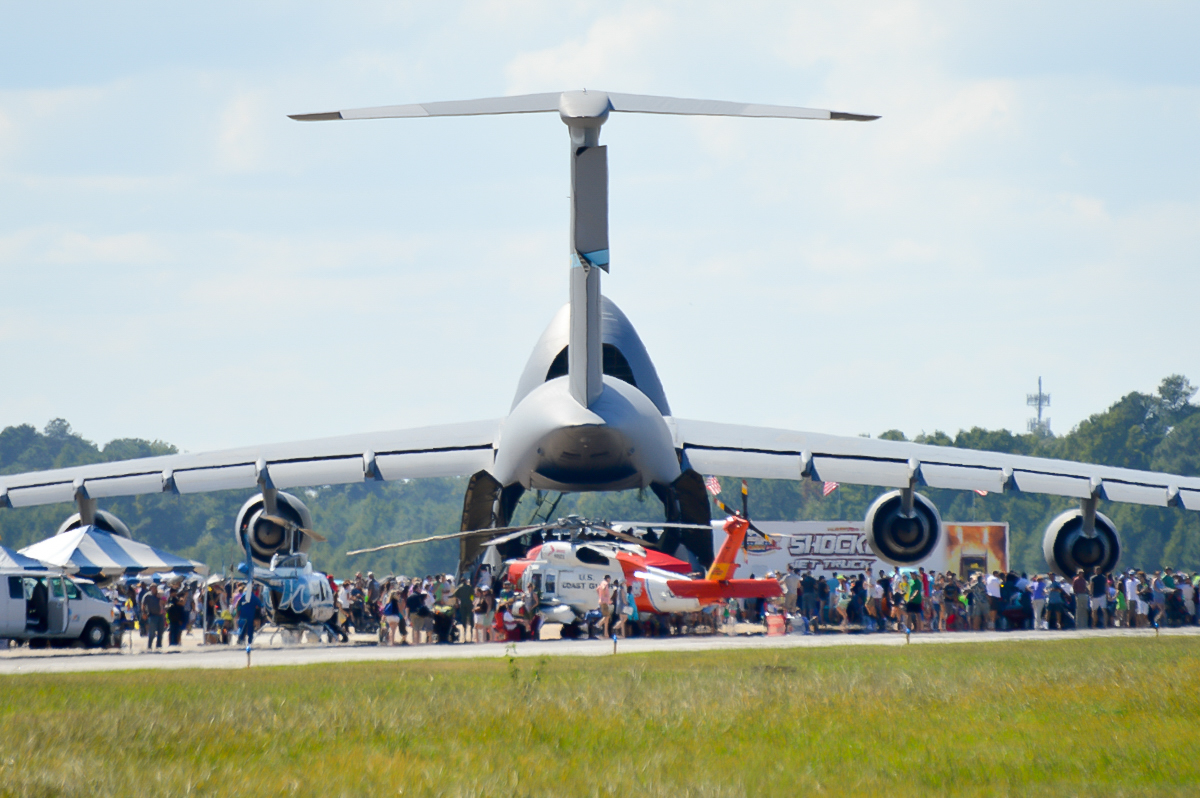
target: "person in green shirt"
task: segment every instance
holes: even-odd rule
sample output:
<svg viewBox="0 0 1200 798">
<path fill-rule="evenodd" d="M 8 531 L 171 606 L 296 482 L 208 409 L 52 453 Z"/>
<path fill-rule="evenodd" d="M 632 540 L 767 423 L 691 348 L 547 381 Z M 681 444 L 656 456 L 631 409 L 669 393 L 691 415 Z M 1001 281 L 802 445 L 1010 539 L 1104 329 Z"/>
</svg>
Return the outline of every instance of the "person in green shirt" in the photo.
<svg viewBox="0 0 1200 798">
<path fill-rule="evenodd" d="M 905 608 L 908 615 L 908 627 L 914 631 L 920 631 L 921 627 L 923 595 L 923 585 L 919 579 L 910 574 L 906 587 L 906 604 Z"/>
</svg>

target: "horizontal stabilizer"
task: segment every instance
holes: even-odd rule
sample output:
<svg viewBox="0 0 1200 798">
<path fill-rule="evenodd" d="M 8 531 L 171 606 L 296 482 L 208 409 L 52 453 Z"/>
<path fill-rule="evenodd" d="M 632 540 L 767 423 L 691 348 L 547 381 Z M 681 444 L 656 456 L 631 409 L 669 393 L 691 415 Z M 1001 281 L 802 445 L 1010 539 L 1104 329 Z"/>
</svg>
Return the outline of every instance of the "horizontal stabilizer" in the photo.
<svg viewBox="0 0 1200 798">
<path fill-rule="evenodd" d="M 725 101 L 614 93 L 593 92 L 542 93 L 459 101 L 450 101 L 365 108 L 319 113 L 290 115 L 296 121 L 321 121 L 359 119 L 402 118 L 559 112 L 566 119 L 579 117 L 578 102 L 581 96 L 601 98 L 599 103 L 586 103 L 589 108 L 596 108 L 594 115 L 602 118 L 607 112 L 801 119 L 847 121 L 870 121 L 880 117 L 801 107 L 741 103 Z"/>
<path fill-rule="evenodd" d="M 735 579 L 722 582 L 699 580 L 667 580 L 668 589 L 676 596 L 682 598 L 694 598 L 705 603 L 728 599 L 761 598 L 775 598 L 782 595 L 782 588 L 774 579 Z"/>
<path fill-rule="evenodd" d="M 608 94 L 614 112 L 711 116 L 722 116 L 857 121 L 870 121 L 879 116 L 854 114 L 817 109 L 800 107 L 740 103 L 724 101 L 626 94 Z"/>
<path fill-rule="evenodd" d="M 559 110 L 560 93 L 555 92 L 459 101 L 446 101 L 418 104 L 397 105 L 347 110 L 324 113 L 289 115 L 293 119 L 299 121 L 325 121 L 343 119 L 411 118 L 428 117 L 507 114 L 550 112 Z"/>
</svg>

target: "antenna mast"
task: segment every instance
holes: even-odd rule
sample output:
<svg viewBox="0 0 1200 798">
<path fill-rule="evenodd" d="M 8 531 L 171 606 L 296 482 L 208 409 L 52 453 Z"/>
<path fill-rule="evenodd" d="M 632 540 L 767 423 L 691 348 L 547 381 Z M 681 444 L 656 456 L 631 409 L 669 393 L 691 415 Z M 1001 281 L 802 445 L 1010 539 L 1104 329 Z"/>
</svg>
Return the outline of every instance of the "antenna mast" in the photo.
<svg viewBox="0 0 1200 798">
<path fill-rule="evenodd" d="M 1051 436 L 1050 417 L 1043 417 L 1043 409 L 1049 407 L 1051 402 L 1051 395 L 1042 391 L 1042 377 L 1038 377 L 1038 390 L 1036 394 L 1027 394 L 1027 406 L 1036 408 L 1037 416 L 1028 420 L 1027 429 L 1030 433 L 1043 437 Z"/>
</svg>

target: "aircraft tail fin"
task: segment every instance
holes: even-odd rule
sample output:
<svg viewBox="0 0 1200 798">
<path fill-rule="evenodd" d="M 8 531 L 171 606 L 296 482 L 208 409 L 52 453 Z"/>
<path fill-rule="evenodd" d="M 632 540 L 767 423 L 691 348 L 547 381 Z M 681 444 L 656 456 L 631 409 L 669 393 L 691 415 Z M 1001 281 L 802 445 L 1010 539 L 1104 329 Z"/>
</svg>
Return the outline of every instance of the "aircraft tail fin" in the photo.
<svg viewBox="0 0 1200 798">
<path fill-rule="evenodd" d="M 738 516 L 731 516 L 725 522 L 724 527 L 726 537 L 706 575 L 706 581 L 729 581 L 737 569 L 736 558 L 739 551 L 743 546 L 750 523 L 745 519 Z"/>
<path fill-rule="evenodd" d="M 569 127 L 571 143 L 571 260 L 570 299 L 571 313 L 568 370 L 570 393 L 582 406 L 590 407 L 603 393 L 602 348 L 600 326 L 600 270 L 609 271 L 607 159 L 605 147 L 599 144 L 599 132 L 611 112 L 854 121 L 869 121 L 879 117 L 808 108 L 590 91 L 586 90 L 366 108 L 289 116 L 297 121 L 324 121 L 357 119 L 406 118 L 558 112 L 561 120 Z"/>
</svg>

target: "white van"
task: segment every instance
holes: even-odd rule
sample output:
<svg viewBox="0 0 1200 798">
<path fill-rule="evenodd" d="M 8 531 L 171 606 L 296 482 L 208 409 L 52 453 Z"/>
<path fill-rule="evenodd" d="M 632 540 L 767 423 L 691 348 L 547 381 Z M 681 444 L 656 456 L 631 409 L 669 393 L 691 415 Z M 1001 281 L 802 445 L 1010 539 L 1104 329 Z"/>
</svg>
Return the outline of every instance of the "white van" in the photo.
<svg viewBox="0 0 1200 798">
<path fill-rule="evenodd" d="M 113 605 L 94 583 L 65 576 L 30 570 L 0 572 L 0 639 L 6 639 L 30 641 L 30 646 L 43 645 L 49 640 L 79 640 L 86 646 L 92 648 L 108 647 L 112 635 Z"/>
</svg>

